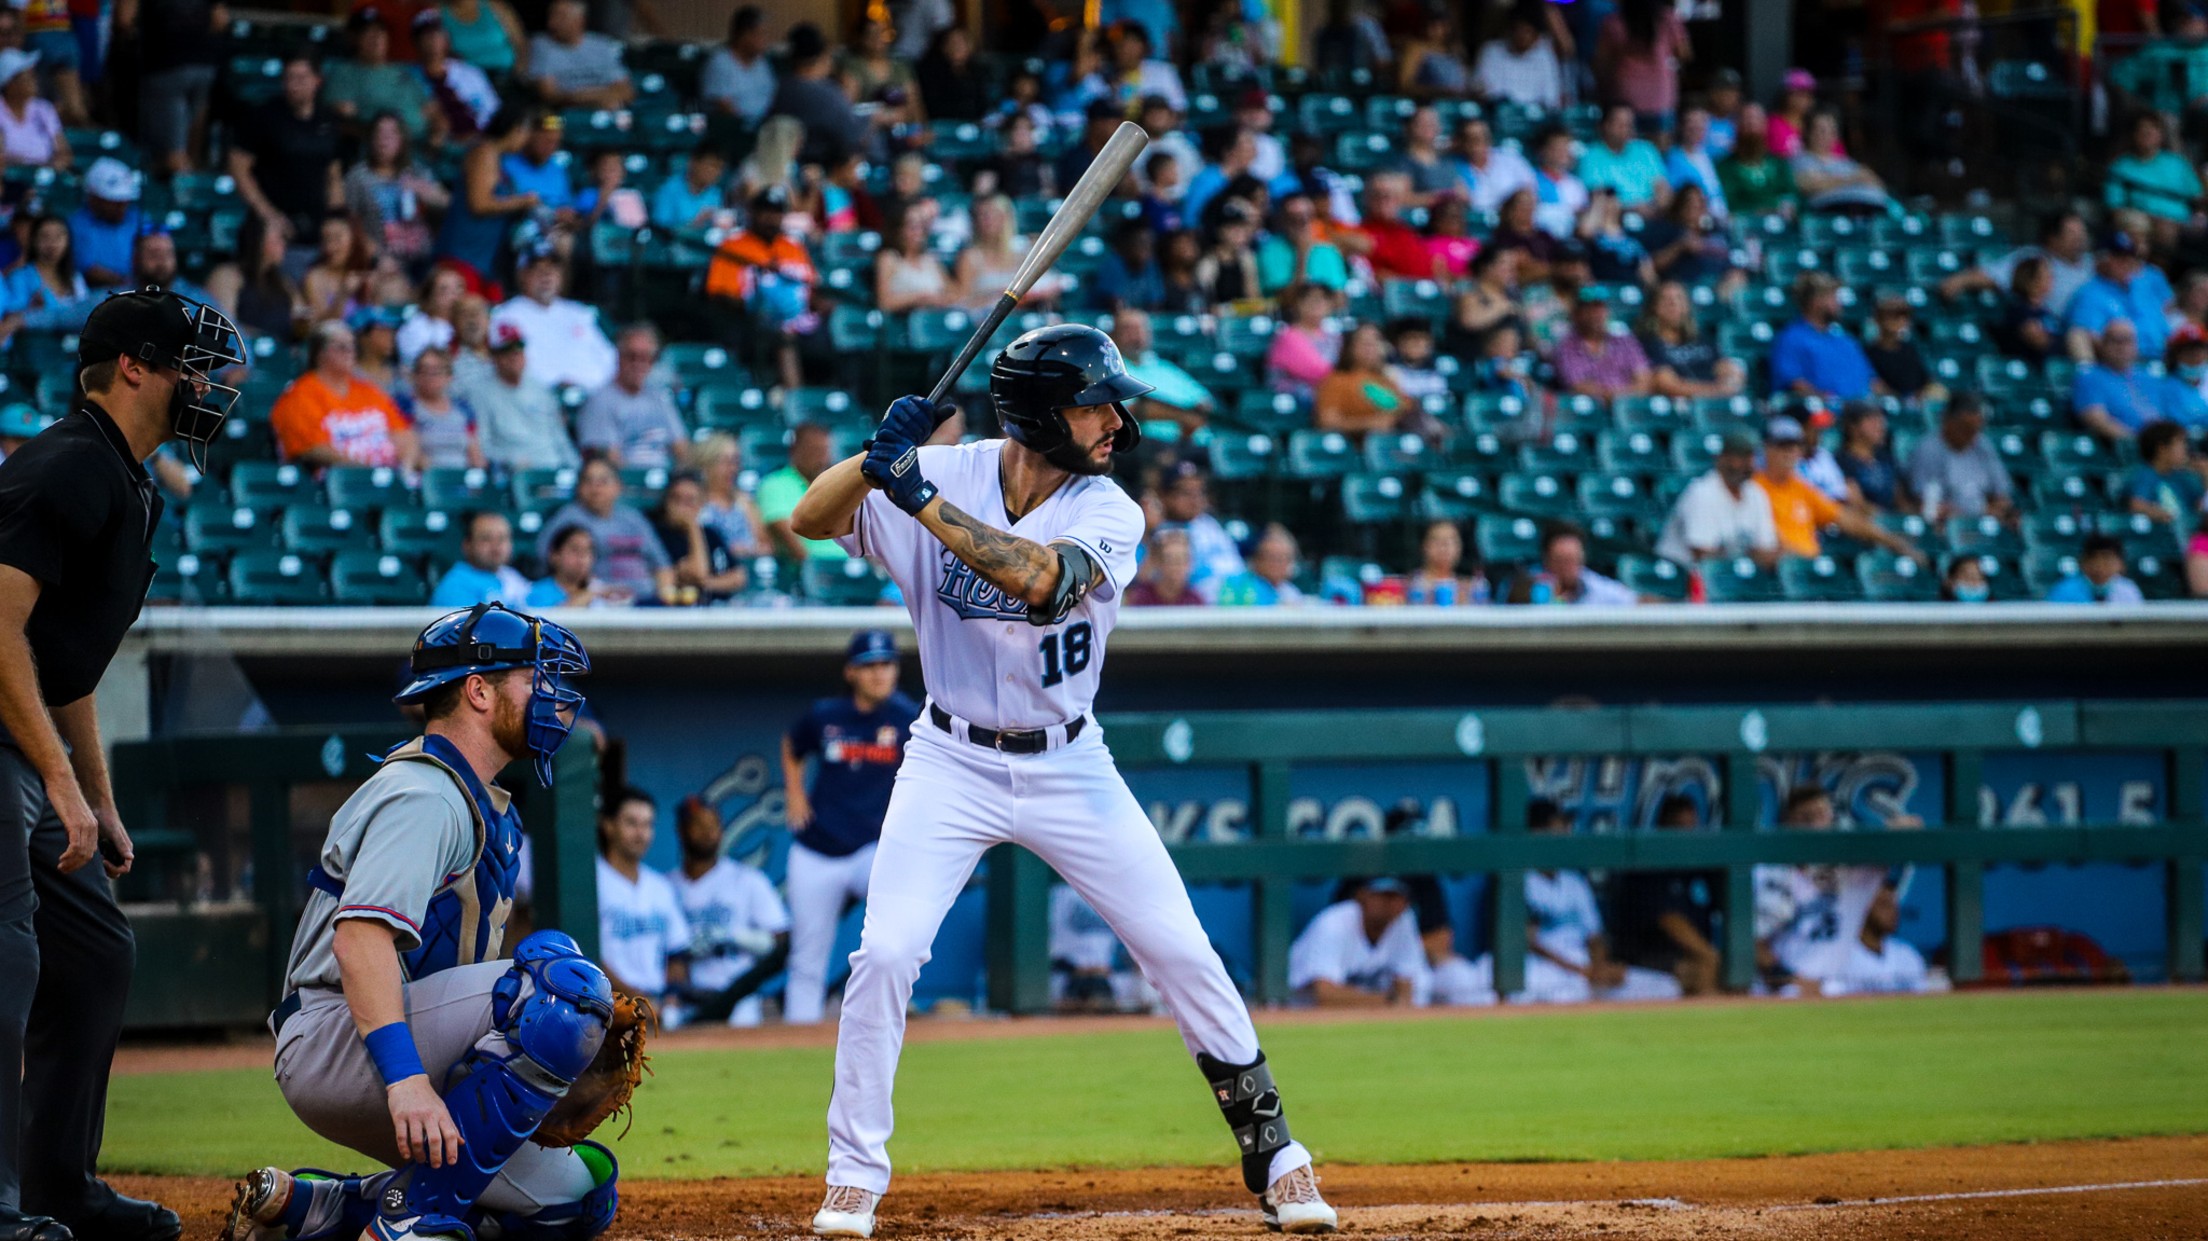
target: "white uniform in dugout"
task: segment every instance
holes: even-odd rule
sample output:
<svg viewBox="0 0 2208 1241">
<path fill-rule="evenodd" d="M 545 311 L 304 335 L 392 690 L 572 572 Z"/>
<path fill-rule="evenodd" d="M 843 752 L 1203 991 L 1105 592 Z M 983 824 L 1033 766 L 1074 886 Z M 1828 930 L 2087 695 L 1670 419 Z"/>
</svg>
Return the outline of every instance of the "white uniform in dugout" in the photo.
<svg viewBox="0 0 2208 1241">
<path fill-rule="evenodd" d="M 871 1235 L 875 1199 L 889 1188 L 893 1084 L 911 991 L 945 914 L 988 847 L 1013 842 L 1038 854 L 1106 919 L 1164 1000 L 1242 1146 L 1244 1181 L 1259 1196 L 1269 1222 L 1293 1231 L 1333 1230 L 1334 1214 L 1310 1186 L 1309 1153 L 1290 1137 L 1247 1010 L 1193 911 L 1186 889 L 1155 828 L 1120 776 L 1090 711 L 1124 590 L 1133 578 L 1145 522 L 1139 506 L 1109 477 L 1074 472 L 1017 521 L 1005 509 L 1006 452 L 1036 453 L 1032 430 L 1016 449 L 1003 440 L 918 448 L 898 459 L 899 479 L 911 467 L 971 521 L 1043 546 L 1071 546 L 1095 564 L 1092 585 L 1054 624 L 1032 624 L 1028 605 L 987 581 L 882 490 L 867 490 L 841 545 L 880 564 L 901 587 L 918 639 L 927 698 L 896 779 L 875 860 L 864 927 L 842 1006 L 830 1131 L 829 1200 L 814 1225 L 823 1235 Z M 1103 334 L 1066 324 L 1029 333 L 1007 349 L 992 377 L 993 390 L 1016 355 L 1087 358 L 1088 394 L 1116 382 L 1140 392 Z M 1115 442 L 1122 452 L 1137 436 L 1123 432 Z M 1059 401 L 1086 408 L 1107 402 Z"/>
</svg>

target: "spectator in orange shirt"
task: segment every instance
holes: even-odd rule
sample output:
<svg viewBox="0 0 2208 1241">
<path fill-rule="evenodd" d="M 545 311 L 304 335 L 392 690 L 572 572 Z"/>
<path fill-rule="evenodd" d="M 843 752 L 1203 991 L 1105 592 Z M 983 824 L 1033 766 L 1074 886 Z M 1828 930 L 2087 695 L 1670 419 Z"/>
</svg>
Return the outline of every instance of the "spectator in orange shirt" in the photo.
<svg viewBox="0 0 2208 1241">
<path fill-rule="evenodd" d="M 790 390 L 802 385 L 796 338 L 810 334 L 818 327 L 818 316 L 811 310 L 811 296 L 819 278 L 803 243 L 783 231 L 791 203 L 787 187 L 770 183 L 751 197 L 746 227 L 724 239 L 708 266 L 705 288 L 707 297 L 740 307 L 754 330 L 772 333 L 777 339 L 776 355 L 781 383 Z"/>
<path fill-rule="evenodd" d="M 1840 506 L 1797 472 L 1805 451 L 1806 436 L 1802 424 L 1793 417 L 1781 415 L 1768 420 L 1764 436 L 1764 467 L 1755 480 L 1769 498 L 1782 556 L 1815 557 L 1821 552 L 1820 531 L 1833 526 L 1848 536 L 1921 559 L 1923 554 L 1903 537 L 1885 529 L 1857 511 Z"/>
<path fill-rule="evenodd" d="M 330 320 L 316 326 L 309 343 L 309 370 L 287 387 L 274 403 L 271 418 L 280 453 L 285 461 L 318 468 L 334 465 L 395 466 L 420 469 L 420 444 L 388 394 L 355 373 L 356 346 L 353 334 L 342 322 Z"/>
</svg>

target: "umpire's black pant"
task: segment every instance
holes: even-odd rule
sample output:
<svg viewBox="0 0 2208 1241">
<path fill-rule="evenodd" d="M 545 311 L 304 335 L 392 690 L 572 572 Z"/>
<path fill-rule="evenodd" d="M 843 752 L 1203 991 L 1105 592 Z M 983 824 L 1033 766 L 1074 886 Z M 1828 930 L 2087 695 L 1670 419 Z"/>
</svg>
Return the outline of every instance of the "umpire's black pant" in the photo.
<svg viewBox="0 0 2208 1241">
<path fill-rule="evenodd" d="M 39 1215 L 75 1216 L 85 1207 L 103 1136 L 108 1079 L 122 1020 L 134 958 L 134 939 L 98 857 L 68 875 L 56 869 L 67 835 L 46 799 L 42 778 L 19 750 L 0 736 L 0 1213 L 12 1208 Z"/>
</svg>

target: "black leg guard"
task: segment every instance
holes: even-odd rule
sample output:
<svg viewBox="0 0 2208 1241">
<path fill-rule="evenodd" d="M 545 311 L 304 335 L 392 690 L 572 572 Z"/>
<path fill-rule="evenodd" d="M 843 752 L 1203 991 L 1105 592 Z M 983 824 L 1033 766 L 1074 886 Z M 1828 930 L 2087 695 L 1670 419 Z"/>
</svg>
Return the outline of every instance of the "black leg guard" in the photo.
<svg viewBox="0 0 2208 1241">
<path fill-rule="evenodd" d="M 1244 1182 L 1253 1194 L 1262 1195 L 1268 1187 L 1272 1155 L 1291 1141 L 1280 1097 L 1261 1050 L 1254 1062 L 1238 1067 L 1199 1052 L 1196 1061 L 1241 1149 Z"/>
</svg>

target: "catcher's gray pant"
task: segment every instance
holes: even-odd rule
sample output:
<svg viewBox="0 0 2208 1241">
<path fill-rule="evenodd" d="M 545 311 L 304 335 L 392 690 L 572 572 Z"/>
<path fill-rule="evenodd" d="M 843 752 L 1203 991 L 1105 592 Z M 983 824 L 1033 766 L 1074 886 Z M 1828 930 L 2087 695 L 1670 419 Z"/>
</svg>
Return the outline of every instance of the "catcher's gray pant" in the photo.
<svg viewBox="0 0 2208 1241">
<path fill-rule="evenodd" d="M 302 1122 L 319 1135 L 394 1168 L 402 1164 L 381 1078 L 356 1028 L 342 992 L 334 989 L 304 990 L 300 1010 L 284 1024 L 277 1043 L 274 1074 L 287 1102 Z M 408 1024 L 430 1081 L 439 1084 L 475 1044 L 491 1032 L 491 991 L 511 965 L 502 960 L 452 968 L 404 986 Z M 479 1200 L 487 1208 L 532 1214 L 546 1207 L 578 1201 L 596 1185 L 590 1170 L 572 1150 L 525 1143 Z"/>
<path fill-rule="evenodd" d="M 48 804 L 41 777 L 16 747 L 0 734 L 0 1212 L 76 1215 L 90 1186 L 101 1146 L 108 1081 L 134 961 L 134 940 L 98 859 L 66 875 L 55 869 L 67 834 Z"/>
</svg>

